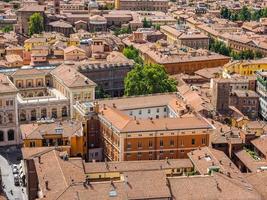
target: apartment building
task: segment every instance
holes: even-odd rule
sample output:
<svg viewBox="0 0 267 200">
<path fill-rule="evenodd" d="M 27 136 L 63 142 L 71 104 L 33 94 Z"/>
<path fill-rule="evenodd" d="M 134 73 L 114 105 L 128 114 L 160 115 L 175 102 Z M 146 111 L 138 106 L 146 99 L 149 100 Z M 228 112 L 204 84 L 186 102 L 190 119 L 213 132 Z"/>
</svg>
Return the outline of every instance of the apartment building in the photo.
<svg viewBox="0 0 267 200">
<path fill-rule="evenodd" d="M 194 49 L 208 49 L 209 47 L 209 37 L 203 34 L 198 32 L 195 30 L 177 30 L 177 28 L 170 26 L 165 25 L 160 27 L 160 31 L 164 33 L 167 37 L 167 41 L 173 44 L 177 44 L 181 46 L 185 46 L 190 47 Z"/>
<path fill-rule="evenodd" d="M 166 0 L 154 0 L 150 1 L 146 0 L 137 1 L 133 0 L 116 0 L 115 3 L 115 9 L 120 10 L 125 10 L 140 11 L 144 10 L 145 11 L 160 11 L 167 12 L 168 8 L 168 1 Z"/>
<path fill-rule="evenodd" d="M 255 78 L 241 77 L 237 77 L 235 78 L 216 78 L 211 81 L 212 96 L 211 100 L 212 104 L 217 112 L 222 113 L 227 113 L 229 110 L 229 100 L 230 94 L 236 90 L 242 90 L 246 91 L 250 90 L 255 91 L 256 85 L 256 83 Z"/>
<path fill-rule="evenodd" d="M 256 72 L 257 80 L 257 87 L 256 92 L 259 94 L 260 98 L 259 97 L 260 105 L 260 115 L 265 119 L 267 119 L 267 101 L 266 97 L 267 93 L 267 87 L 266 89 L 267 84 L 266 80 L 267 76 L 267 73 L 264 71 L 258 71 Z"/>
<path fill-rule="evenodd" d="M 234 106 L 246 116 L 250 118 L 251 119 L 255 119 L 258 117 L 259 109 L 259 98 L 258 94 L 254 91 L 248 90 L 249 91 L 240 90 L 236 90 L 230 94 L 229 103 L 230 106 Z"/>
<path fill-rule="evenodd" d="M 85 157 L 85 150 L 86 138 L 83 131 L 82 123 L 78 121 L 71 120 L 69 121 L 65 121 L 55 122 L 52 120 L 50 121 L 43 122 L 24 124 L 20 125 L 19 129 L 22 137 L 24 147 L 38 148 L 43 147 L 51 146 L 57 147 L 59 146 L 68 149 L 70 156 L 78 156 Z"/>
<path fill-rule="evenodd" d="M 100 145 L 103 149 L 103 154 L 108 160 L 117 161 L 144 160 L 150 160 L 170 158 L 187 158 L 186 153 L 200 146 L 209 146 L 209 136 L 213 131 L 213 126 L 203 118 L 193 113 L 189 105 L 187 105 L 174 94 L 160 94 L 153 95 L 103 100 L 98 101 L 95 106 L 99 106 L 98 112 Z M 77 104 L 75 107 L 75 116 L 82 115 L 79 113 L 90 113 L 90 110 L 93 110 L 92 105 L 87 105 L 87 112 L 86 105 L 81 105 Z"/>
<path fill-rule="evenodd" d="M 242 76 L 254 76 L 256 71 L 267 70 L 267 59 L 263 58 L 263 59 L 254 60 L 244 61 L 237 61 L 231 62 L 222 67 L 224 68 L 223 75 L 225 77 L 230 77 L 232 73 L 233 74 L 238 74 Z"/>
</svg>

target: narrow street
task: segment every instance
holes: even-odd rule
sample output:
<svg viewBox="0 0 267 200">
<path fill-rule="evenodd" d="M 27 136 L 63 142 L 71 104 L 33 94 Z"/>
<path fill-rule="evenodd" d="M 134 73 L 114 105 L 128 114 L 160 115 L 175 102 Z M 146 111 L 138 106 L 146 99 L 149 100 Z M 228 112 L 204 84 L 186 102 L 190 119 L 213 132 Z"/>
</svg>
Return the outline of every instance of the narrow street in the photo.
<svg viewBox="0 0 267 200">
<path fill-rule="evenodd" d="M 12 172 L 12 164 L 18 164 L 17 158 L 20 154 L 18 150 L 14 150 L 6 149 L 4 150 L 0 150 L 0 166 L 2 175 L 2 179 L 4 188 L 3 188 L 9 200 L 27 200 L 27 198 L 24 191 L 23 193 L 22 191 L 22 187 L 18 186 L 15 186 L 14 181 L 14 176 Z"/>
</svg>

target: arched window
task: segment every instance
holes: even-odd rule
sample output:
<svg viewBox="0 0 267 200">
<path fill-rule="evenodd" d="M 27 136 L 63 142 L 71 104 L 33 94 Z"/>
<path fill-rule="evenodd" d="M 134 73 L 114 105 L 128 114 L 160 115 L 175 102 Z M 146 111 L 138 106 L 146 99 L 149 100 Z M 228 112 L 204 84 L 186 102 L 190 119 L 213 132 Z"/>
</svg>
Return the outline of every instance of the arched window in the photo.
<svg viewBox="0 0 267 200">
<path fill-rule="evenodd" d="M 51 114 L 52 112 L 52 118 L 55 118 L 56 120 L 57 116 L 57 109 L 55 108 L 53 108 Z"/>
<path fill-rule="evenodd" d="M 15 137 L 13 136 L 15 136 L 14 132 L 15 131 L 11 129 L 9 130 L 8 131 L 8 141 L 13 141 Z"/>
<path fill-rule="evenodd" d="M 20 114 L 20 121 L 26 121 L 26 113 L 23 109 Z"/>
<path fill-rule="evenodd" d="M 47 112 L 46 108 L 43 108 L 41 111 L 41 118 L 46 118 L 47 116 Z"/>
<path fill-rule="evenodd" d="M 4 140 L 4 132 L 2 131 L 0 131 L 0 142 L 3 142 Z"/>
<path fill-rule="evenodd" d="M 44 93 L 43 92 L 39 92 L 38 95 L 39 96 L 44 96 Z"/>
<path fill-rule="evenodd" d="M 65 106 L 63 107 L 62 108 L 62 117 L 67 117 L 68 113 L 67 115 L 67 107 Z"/>
<path fill-rule="evenodd" d="M 35 121 L 36 119 L 36 110 L 35 109 L 31 111 L 31 121 Z"/>
</svg>

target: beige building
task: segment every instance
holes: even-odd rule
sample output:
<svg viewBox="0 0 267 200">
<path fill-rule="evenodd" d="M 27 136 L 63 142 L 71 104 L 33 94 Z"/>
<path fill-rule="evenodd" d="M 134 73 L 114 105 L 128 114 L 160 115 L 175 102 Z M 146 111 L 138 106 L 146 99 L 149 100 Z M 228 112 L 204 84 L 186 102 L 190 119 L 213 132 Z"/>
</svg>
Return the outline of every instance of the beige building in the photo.
<svg viewBox="0 0 267 200">
<path fill-rule="evenodd" d="M 0 146 L 11 145 L 17 144 L 20 142 L 20 138 L 18 132 L 18 120 L 16 116 L 18 115 L 18 111 L 17 96 L 18 91 L 15 86 L 6 75 L 0 74 Z"/>
<path fill-rule="evenodd" d="M 74 46 L 70 46 L 64 49 L 64 60 L 66 61 L 70 60 L 68 61 L 75 61 L 82 60 L 86 58 L 86 52 L 82 49 L 78 47 Z"/>
<path fill-rule="evenodd" d="M 196 31 L 197 30 L 181 31 L 178 30 L 174 27 L 165 25 L 160 27 L 160 31 L 166 35 L 167 37 L 167 41 L 171 43 L 172 44 L 178 44 L 178 45 L 190 47 L 196 49 L 209 49 L 209 37 L 201 33 Z"/>
<path fill-rule="evenodd" d="M 96 84 L 84 76 L 75 69 L 66 65 L 62 65 L 54 69 L 50 69 L 42 70 L 34 68 L 19 69 L 8 76 L 1 74 L 0 101 L 0 146 L 19 144 L 21 143 L 19 135 L 20 134 L 17 130 L 19 125 L 24 123 L 35 122 L 43 123 L 72 118 L 73 112 L 73 105 L 78 101 L 82 102 L 94 100 L 95 88 Z"/>
<path fill-rule="evenodd" d="M 115 9 L 120 10 L 129 10 L 138 11 L 142 10 L 151 11 L 160 11 L 167 12 L 168 8 L 168 5 L 169 1 L 165 0 L 153 0 L 149 1 L 145 0 L 138 1 L 132 0 L 115 0 Z"/>
</svg>

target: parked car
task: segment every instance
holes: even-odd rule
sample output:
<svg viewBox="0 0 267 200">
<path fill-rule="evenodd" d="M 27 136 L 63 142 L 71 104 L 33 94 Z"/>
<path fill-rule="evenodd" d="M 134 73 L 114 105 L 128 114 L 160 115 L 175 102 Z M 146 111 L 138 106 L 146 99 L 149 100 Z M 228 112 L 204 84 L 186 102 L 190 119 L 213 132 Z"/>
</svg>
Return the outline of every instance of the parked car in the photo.
<svg viewBox="0 0 267 200">
<path fill-rule="evenodd" d="M 12 170 L 13 174 L 18 174 L 19 173 L 19 169 L 18 165 L 13 164 L 12 166 Z"/>
<path fill-rule="evenodd" d="M 19 174 L 18 176 L 18 174 L 14 174 L 14 182 L 15 186 L 20 186 Z"/>
</svg>

